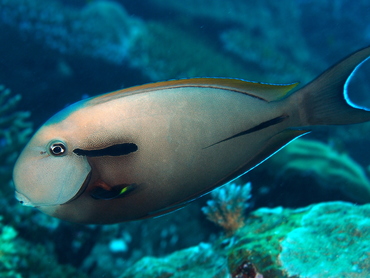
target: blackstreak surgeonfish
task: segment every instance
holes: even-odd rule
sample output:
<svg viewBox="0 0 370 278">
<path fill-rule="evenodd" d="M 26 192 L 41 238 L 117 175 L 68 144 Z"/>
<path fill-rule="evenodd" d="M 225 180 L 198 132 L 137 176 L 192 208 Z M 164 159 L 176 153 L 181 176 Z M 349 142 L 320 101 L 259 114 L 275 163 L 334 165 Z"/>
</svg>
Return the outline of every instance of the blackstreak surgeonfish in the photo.
<svg viewBox="0 0 370 278">
<path fill-rule="evenodd" d="M 365 108 L 354 105 L 348 98 L 347 87 L 353 73 L 370 55 L 370 46 L 354 53 L 326 71 L 313 81 L 291 94 L 297 84 L 277 85 L 222 78 L 196 78 L 166 81 L 129 88 L 79 101 L 54 115 L 35 133 L 18 158 L 13 175 L 17 199 L 25 205 L 33 206 L 52 216 L 73 222 L 105 224 L 141 219 L 160 215 L 180 208 L 189 202 L 234 179 L 252 169 L 296 138 L 309 132 L 317 125 L 336 125 L 360 123 L 370 121 L 370 113 Z"/>
</svg>

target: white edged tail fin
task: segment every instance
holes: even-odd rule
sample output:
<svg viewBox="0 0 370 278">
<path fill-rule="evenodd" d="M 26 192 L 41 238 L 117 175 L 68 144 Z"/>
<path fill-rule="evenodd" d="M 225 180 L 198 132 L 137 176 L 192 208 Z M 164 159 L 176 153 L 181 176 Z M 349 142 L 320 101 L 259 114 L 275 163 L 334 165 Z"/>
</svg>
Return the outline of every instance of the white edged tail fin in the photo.
<svg viewBox="0 0 370 278">
<path fill-rule="evenodd" d="M 366 108 L 355 105 L 349 99 L 347 89 L 349 81 L 360 65 L 370 58 L 370 47 L 366 47 L 350 55 L 321 74 L 321 75 L 294 94 L 293 101 L 299 101 L 304 110 L 301 114 L 303 124 L 308 126 L 313 125 L 331 125 L 352 124 L 370 121 L 370 112 Z"/>
</svg>

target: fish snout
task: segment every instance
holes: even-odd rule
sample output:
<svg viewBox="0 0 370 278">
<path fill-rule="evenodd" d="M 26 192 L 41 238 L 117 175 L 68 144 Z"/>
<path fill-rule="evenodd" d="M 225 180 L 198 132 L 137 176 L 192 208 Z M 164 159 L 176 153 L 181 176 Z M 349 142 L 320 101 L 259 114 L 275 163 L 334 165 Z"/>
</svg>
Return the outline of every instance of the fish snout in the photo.
<svg viewBox="0 0 370 278">
<path fill-rule="evenodd" d="M 22 205 L 31 207 L 35 207 L 27 197 L 17 191 L 15 191 L 15 197 Z"/>
</svg>

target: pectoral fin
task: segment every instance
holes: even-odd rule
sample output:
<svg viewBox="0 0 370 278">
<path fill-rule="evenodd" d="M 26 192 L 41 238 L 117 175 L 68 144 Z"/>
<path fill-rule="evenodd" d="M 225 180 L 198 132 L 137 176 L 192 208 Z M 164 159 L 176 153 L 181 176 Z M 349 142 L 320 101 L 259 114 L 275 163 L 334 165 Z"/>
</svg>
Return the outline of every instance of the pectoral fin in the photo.
<svg viewBox="0 0 370 278">
<path fill-rule="evenodd" d="M 136 186 L 136 184 L 122 184 L 118 185 L 110 186 L 103 181 L 99 180 L 94 183 L 94 187 L 89 194 L 95 199 L 104 200 L 109 200 L 119 198 L 124 196 L 128 193 L 132 191 Z"/>
</svg>

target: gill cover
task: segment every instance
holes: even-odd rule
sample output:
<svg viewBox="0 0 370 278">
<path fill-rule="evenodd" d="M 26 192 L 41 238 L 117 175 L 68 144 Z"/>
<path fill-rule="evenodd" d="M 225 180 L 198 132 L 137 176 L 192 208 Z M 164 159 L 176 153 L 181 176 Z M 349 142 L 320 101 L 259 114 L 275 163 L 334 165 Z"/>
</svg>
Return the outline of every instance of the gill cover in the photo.
<svg viewBox="0 0 370 278">
<path fill-rule="evenodd" d="M 81 188 L 89 174 L 91 169 L 85 157 L 74 154 L 70 146 L 64 140 L 43 138 L 42 134 L 48 134 L 46 130 L 41 129 L 32 139 L 25 148 L 18 160 L 14 169 L 14 180 L 16 192 L 16 198 L 25 205 L 34 206 L 43 206 L 56 205 L 65 203 L 74 197 Z"/>
</svg>

